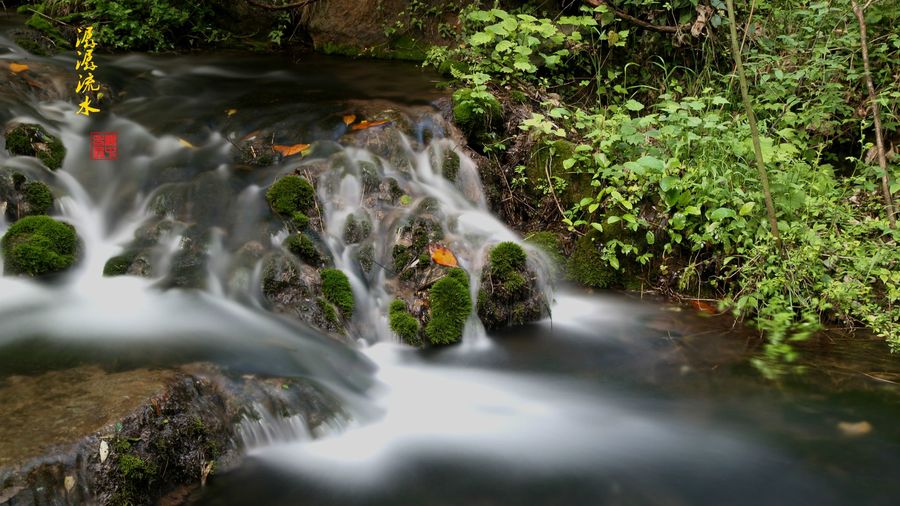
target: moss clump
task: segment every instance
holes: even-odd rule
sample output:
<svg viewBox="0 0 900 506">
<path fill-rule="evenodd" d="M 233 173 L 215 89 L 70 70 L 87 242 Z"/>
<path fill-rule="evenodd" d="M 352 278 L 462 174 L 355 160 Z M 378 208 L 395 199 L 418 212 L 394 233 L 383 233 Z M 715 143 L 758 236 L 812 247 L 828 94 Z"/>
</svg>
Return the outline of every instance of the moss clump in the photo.
<svg viewBox="0 0 900 506">
<path fill-rule="evenodd" d="M 392 252 L 393 263 L 392 266 L 395 274 L 403 271 L 410 263 L 413 257 L 408 247 L 398 244 L 393 247 Z"/>
<path fill-rule="evenodd" d="M 289 251 L 305 262 L 312 265 L 321 265 L 323 260 L 322 256 L 312 240 L 305 233 L 299 233 L 288 237 L 282 245 Z"/>
<path fill-rule="evenodd" d="M 53 196 L 49 188 L 45 183 L 38 181 L 24 183 L 23 190 L 24 201 L 28 204 L 30 215 L 40 215 L 47 214 L 53 205 Z"/>
<path fill-rule="evenodd" d="M 109 277 L 126 275 L 134 259 L 134 255 L 126 254 L 115 256 L 109 259 L 104 266 L 103 275 Z"/>
<path fill-rule="evenodd" d="M 352 289 L 348 277 L 342 271 L 335 269 L 324 269 L 321 271 L 322 291 L 325 299 L 336 306 L 346 318 L 352 315 L 354 305 L 354 299 Z"/>
<path fill-rule="evenodd" d="M 491 271 L 494 276 L 498 276 L 501 280 L 505 280 L 514 274 L 525 269 L 527 261 L 527 256 L 524 250 L 519 245 L 512 242 L 503 242 L 496 245 L 490 252 L 490 265 Z"/>
<path fill-rule="evenodd" d="M 562 253 L 562 249 L 559 238 L 554 232 L 546 231 L 532 233 L 525 238 L 525 242 L 536 246 L 547 255 L 554 265 L 559 266 L 564 265 L 565 259 Z"/>
<path fill-rule="evenodd" d="M 370 272 L 374 264 L 374 254 L 375 252 L 374 245 L 369 244 L 360 248 L 357 254 L 357 260 L 359 263 L 361 270 L 366 273 Z"/>
<path fill-rule="evenodd" d="M 488 92 L 464 88 L 454 92 L 452 97 L 453 101 L 452 111 L 456 124 L 466 132 L 469 136 L 477 139 L 490 130 L 491 125 L 500 118 L 502 110 L 501 105 L 497 98 Z"/>
<path fill-rule="evenodd" d="M 442 163 L 442 171 L 445 178 L 450 181 L 456 181 L 458 176 L 460 165 L 460 159 L 458 154 L 451 149 L 448 149 L 444 155 Z"/>
<path fill-rule="evenodd" d="M 433 285 L 429 293 L 429 299 L 431 310 L 431 318 L 426 327 L 425 332 L 431 344 L 442 345 L 457 343 L 461 340 L 465 323 L 472 309 L 471 297 L 469 293 L 468 273 L 458 268 L 453 268 Z"/>
<path fill-rule="evenodd" d="M 405 194 L 402 188 L 399 184 L 396 179 L 392 178 L 388 178 L 387 181 L 388 185 L 388 189 L 391 199 L 392 203 L 394 203 L 401 199 Z M 402 204 L 407 206 L 408 204 Z"/>
<path fill-rule="evenodd" d="M 306 211 L 313 205 L 314 193 L 314 188 L 307 180 L 299 176 L 290 175 L 277 180 L 269 189 L 266 194 L 266 199 L 273 211 L 284 216 L 291 216 L 298 211 Z"/>
<path fill-rule="evenodd" d="M 39 276 L 64 270 L 74 263 L 78 240 L 74 227 L 45 216 L 29 216 L 19 220 L 10 227 L 2 239 L 2 247 L 7 273 Z"/>
<path fill-rule="evenodd" d="M 143 482 L 148 481 L 155 477 L 157 473 L 157 469 L 154 463 L 148 462 L 133 454 L 125 454 L 118 457 L 118 467 L 119 471 L 124 478 L 133 482 Z"/>
<path fill-rule="evenodd" d="M 420 327 L 418 320 L 407 310 L 406 303 L 402 300 L 396 299 L 389 305 L 389 321 L 391 330 L 394 332 L 406 343 L 413 346 L 422 346 L 422 339 L 419 337 Z"/>
<path fill-rule="evenodd" d="M 358 218 L 352 214 L 347 217 L 345 225 L 343 237 L 345 244 L 353 244 L 361 242 L 370 235 L 372 226 L 367 216 L 364 218 Z"/>
<path fill-rule="evenodd" d="M 297 211 L 291 214 L 291 221 L 294 226 L 298 229 L 302 229 L 306 228 L 309 223 L 310 219 L 306 214 L 300 211 Z"/>
<path fill-rule="evenodd" d="M 60 168 L 66 153 L 66 149 L 60 140 L 50 135 L 42 126 L 34 124 L 21 124 L 10 130 L 6 136 L 6 148 L 10 154 L 18 156 L 35 156 L 45 164 L 50 170 L 56 170 Z"/>
<path fill-rule="evenodd" d="M 615 280 L 617 275 L 615 271 L 603 257 L 594 242 L 594 234 L 588 234 L 578 240 L 568 262 L 568 278 L 593 288 L 608 288 Z"/>
<path fill-rule="evenodd" d="M 326 322 L 334 326 L 338 326 L 340 322 L 339 319 L 338 311 L 334 304 L 329 302 L 323 298 L 318 298 L 317 303 L 319 307 Z"/>
</svg>

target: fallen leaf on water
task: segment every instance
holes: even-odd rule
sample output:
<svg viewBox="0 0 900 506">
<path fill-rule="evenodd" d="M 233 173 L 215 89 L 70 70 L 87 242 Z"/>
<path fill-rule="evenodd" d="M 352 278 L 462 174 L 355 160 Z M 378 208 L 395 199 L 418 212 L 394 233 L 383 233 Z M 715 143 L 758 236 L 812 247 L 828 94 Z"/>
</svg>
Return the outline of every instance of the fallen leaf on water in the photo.
<svg viewBox="0 0 900 506">
<path fill-rule="evenodd" d="M 101 463 L 105 462 L 105 461 L 109 454 L 109 446 L 106 440 L 102 440 L 100 444 L 99 453 Z"/>
<path fill-rule="evenodd" d="M 308 149 L 311 146 L 308 144 L 296 144 L 291 146 L 283 145 L 273 145 L 272 148 L 276 151 L 280 153 L 284 156 L 291 156 L 302 152 Z"/>
<path fill-rule="evenodd" d="M 852 437 L 856 437 L 865 435 L 872 431 L 872 425 L 866 421 L 861 421 L 859 422 L 839 422 L 837 426 L 840 431 L 846 436 Z"/>
<path fill-rule="evenodd" d="M 385 125 L 391 122 L 388 120 L 380 120 L 371 122 L 364 120 L 351 126 L 351 130 L 356 131 L 365 129 Z"/>
<path fill-rule="evenodd" d="M 429 247 L 429 252 L 433 261 L 438 264 L 449 267 L 457 267 L 458 263 L 453 253 L 448 248 L 435 244 L 431 244 Z"/>
<path fill-rule="evenodd" d="M 356 116 L 352 114 L 348 114 L 350 115 L 345 115 L 343 116 L 343 120 L 344 124 L 349 126 L 351 124 L 356 120 Z"/>
<path fill-rule="evenodd" d="M 237 109 L 228 109 L 225 111 L 227 115 L 229 117 L 234 115 L 237 113 Z"/>
<path fill-rule="evenodd" d="M 190 148 L 195 148 L 195 146 L 193 144 L 186 140 L 181 138 L 178 138 L 179 144 L 180 144 L 185 147 Z"/>
<path fill-rule="evenodd" d="M 14 73 L 18 74 L 18 73 L 29 70 L 29 66 L 25 64 L 11 63 L 10 64 L 10 70 Z"/>
<path fill-rule="evenodd" d="M 699 300 L 690 300 L 690 305 L 695 309 L 702 312 L 714 315 L 717 314 L 716 308 L 712 305 L 706 302 Z"/>
</svg>

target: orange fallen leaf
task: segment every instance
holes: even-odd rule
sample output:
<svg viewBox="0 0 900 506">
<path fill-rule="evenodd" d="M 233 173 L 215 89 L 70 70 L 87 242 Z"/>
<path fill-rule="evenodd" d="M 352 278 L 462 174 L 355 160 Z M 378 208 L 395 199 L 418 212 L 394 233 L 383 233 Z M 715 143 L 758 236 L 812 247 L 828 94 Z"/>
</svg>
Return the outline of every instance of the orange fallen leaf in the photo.
<svg viewBox="0 0 900 506">
<path fill-rule="evenodd" d="M 440 265 L 450 267 L 457 267 L 458 263 L 456 258 L 452 252 L 448 248 L 435 244 L 431 244 L 429 247 L 429 252 L 433 261 Z"/>
<path fill-rule="evenodd" d="M 348 126 L 352 124 L 356 119 L 356 116 L 352 114 L 348 114 L 350 115 L 345 115 L 343 116 L 343 120 L 344 124 Z"/>
<path fill-rule="evenodd" d="M 296 144 L 291 146 L 283 145 L 273 145 L 272 149 L 280 153 L 284 156 L 291 156 L 302 152 L 308 149 L 311 146 L 308 144 Z"/>
<path fill-rule="evenodd" d="M 25 64 L 11 63 L 10 64 L 10 69 L 12 72 L 17 74 L 24 71 L 29 70 L 29 66 Z"/>
<path fill-rule="evenodd" d="M 195 146 L 193 144 L 186 140 L 181 138 L 178 138 L 179 144 L 180 144 L 185 147 L 190 148 L 195 148 Z"/>
<path fill-rule="evenodd" d="M 700 300 L 690 300 L 689 302 L 692 307 L 698 311 L 714 315 L 718 313 L 715 307 L 708 303 Z"/>
<path fill-rule="evenodd" d="M 351 130 L 356 131 L 383 125 L 390 123 L 390 120 L 382 120 L 370 122 L 364 119 L 363 121 L 351 126 Z"/>
</svg>

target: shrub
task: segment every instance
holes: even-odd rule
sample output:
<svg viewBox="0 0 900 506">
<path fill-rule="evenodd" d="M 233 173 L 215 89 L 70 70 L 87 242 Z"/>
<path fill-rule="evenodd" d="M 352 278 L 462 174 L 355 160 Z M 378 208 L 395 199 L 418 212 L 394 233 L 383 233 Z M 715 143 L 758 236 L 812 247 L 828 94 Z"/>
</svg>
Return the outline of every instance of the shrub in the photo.
<svg viewBox="0 0 900 506">
<path fill-rule="evenodd" d="M 322 291 L 325 299 L 335 305 L 345 317 L 351 316 L 354 308 L 354 299 L 352 289 L 348 278 L 341 270 L 328 268 L 321 271 Z"/>
<path fill-rule="evenodd" d="M 461 269 L 455 267 L 433 285 L 429 293 L 429 298 L 431 309 L 431 319 L 426 327 L 426 334 L 431 344 L 440 345 L 452 344 L 460 341 L 463 333 L 465 323 L 472 309 L 472 303 L 469 291 L 468 274 Z"/>
<path fill-rule="evenodd" d="M 63 270 L 74 264 L 78 241 L 74 227 L 45 216 L 29 216 L 19 220 L 10 227 L 2 239 L 2 247 L 7 273 L 39 276 Z"/>
<path fill-rule="evenodd" d="M 286 216 L 291 216 L 298 211 L 306 211 L 313 205 L 314 193 L 314 188 L 307 180 L 299 176 L 290 175 L 277 180 L 269 189 L 266 194 L 267 201 L 274 212 Z"/>
<path fill-rule="evenodd" d="M 419 336 L 420 326 L 418 321 L 412 314 L 407 311 L 406 303 L 402 300 L 396 299 L 391 304 L 389 308 L 389 318 L 390 328 L 406 343 L 413 346 L 420 346 L 422 342 Z"/>
</svg>

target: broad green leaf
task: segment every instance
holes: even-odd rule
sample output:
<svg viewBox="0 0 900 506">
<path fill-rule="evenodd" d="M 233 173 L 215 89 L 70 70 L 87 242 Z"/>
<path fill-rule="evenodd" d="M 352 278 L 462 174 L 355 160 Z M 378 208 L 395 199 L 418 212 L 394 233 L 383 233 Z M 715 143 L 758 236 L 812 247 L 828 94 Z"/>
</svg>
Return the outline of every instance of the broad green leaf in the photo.
<svg viewBox="0 0 900 506">
<path fill-rule="evenodd" d="M 485 32 L 478 32 L 473 35 L 468 41 L 474 46 L 478 46 L 483 45 L 492 41 L 493 39 L 493 35 L 489 33 Z"/>
<path fill-rule="evenodd" d="M 627 109 L 631 111 L 640 111 L 644 109 L 644 105 L 640 103 L 633 99 L 630 99 L 624 104 Z"/>
<path fill-rule="evenodd" d="M 739 211 L 739 215 L 741 216 L 745 216 L 751 213 L 756 203 L 752 202 L 747 202 L 742 205 Z"/>
<path fill-rule="evenodd" d="M 719 208 L 715 210 L 710 213 L 710 219 L 717 221 L 721 221 L 726 218 L 730 217 L 734 217 L 735 215 L 734 211 L 728 208 Z"/>
<path fill-rule="evenodd" d="M 660 182 L 660 188 L 665 192 L 669 191 L 679 180 L 679 179 L 673 176 L 665 176 Z"/>
</svg>

